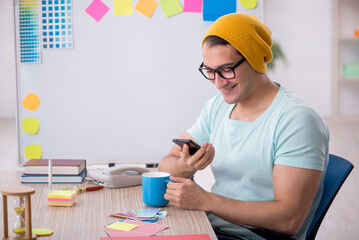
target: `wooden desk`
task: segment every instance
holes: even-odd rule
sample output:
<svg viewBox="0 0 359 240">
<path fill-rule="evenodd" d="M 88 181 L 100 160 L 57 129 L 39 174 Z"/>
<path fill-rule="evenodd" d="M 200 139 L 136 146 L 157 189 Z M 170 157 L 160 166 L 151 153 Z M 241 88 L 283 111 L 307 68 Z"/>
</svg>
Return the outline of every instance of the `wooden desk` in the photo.
<svg viewBox="0 0 359 240">
<path fill-rule="evenodd" d="M 108 217 L 111 213 L 129 210 L 149 208 L 142 202 L 142 193 L 141 186 L 115 189 L 104 189 L 93 192 L 86 192 L 79 195 L 76 204 L 72 207 L 48 207 L 45 203 L 47 184 L 24 184 L 24 186 L 30 186 L 35 187 L 36 193 L 31 197 L 32 209 L 32 222 L 33 228 L 48 228 L 53 230 L 54 234 L 49 237 L 42 237 L 37 239 L 79 240 L 82 239 L 97 240 L 101 237 L 107 236 L 104 230 L 104 226 L 119 219 L 114 217 Z M 208 233 L 211 239 L 217 239 L 204 211 L 193 211 L 181 209 L 173 206 L 160 208 L 168 212 L 167 216 L 156 223 L 170 226 L 156 235 L 171 235 L 194 234 Z M 22 185 L 20 180 L 21 172 L 0 172 L 0 189 L 7 186 L 15 186 Z M 0 234 L 1 239 L 3 236 L 3 221 L 2 198 L 0 198 Z M 54 184 L 54 187 L 61 188 L 75 185 L 58 184 Z M 9 209 L 9 220 L 16 214 Z M 84 183 L 80 187 L 92 186 L 92 184 Z M 12 222 L 9 221 L 9 232 L 11 232 Z M 9 199 L 8 205 L 11 204 Z"/>
</svg>

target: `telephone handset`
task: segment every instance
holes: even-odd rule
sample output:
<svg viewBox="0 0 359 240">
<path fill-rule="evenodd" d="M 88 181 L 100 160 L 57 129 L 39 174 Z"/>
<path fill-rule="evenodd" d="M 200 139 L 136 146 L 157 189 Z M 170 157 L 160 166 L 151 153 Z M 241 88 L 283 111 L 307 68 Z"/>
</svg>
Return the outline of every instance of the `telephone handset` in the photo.
<svg viewBox="0 0 359 240">
<path fill-rule="evenodd" d="M 142 181 L 142 174 L 149 171 L 148 169 L 137 167 L 131 167 L 115 166 L 117 167 L 112 167 L 105 169 L 89 169 L 87 174 L 87 178 L 91 180 L 95 184 L 110 188 L 114 188 L 127 187 L 132 186 L 141 185 Z"/>
</svg>

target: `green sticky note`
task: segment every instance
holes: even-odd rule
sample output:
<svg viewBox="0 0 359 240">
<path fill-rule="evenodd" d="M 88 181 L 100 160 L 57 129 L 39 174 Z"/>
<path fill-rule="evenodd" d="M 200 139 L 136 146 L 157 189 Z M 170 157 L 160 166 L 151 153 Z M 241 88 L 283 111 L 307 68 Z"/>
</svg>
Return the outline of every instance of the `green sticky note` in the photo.
<svg viewBox="0 0 359 240">
<path fill-rule="evenodd" d="M 40 123 L 38 119 L 36 118 L 24 118 L 22 122 L 23 129 L 26 133 L 31 134 L 36 134 L 38 131 L 40 127 Z"/>
<path fill-rule="evenodd" d="M 179 1 L 180 0 L 160 0 L 159 2 L 165 15 L 167 18 L 177 14 L 183 12 L 183 9 Z"/>
<path fill-rule="evenodd" d="M 115 16 L 126 15 L 132 15 L 132 0 L 114 0 L 113 2 L 114 10 L 114 14 Z"/>
<path fill-rule="evenodd" d="M 124 231 L 128 231 L 126 232 L 130 231 L 139 226 L 140 225 L 126 223 L 124 222 L 116 222 L 112 224 L 107 226 L 106 228 L 117 230 Z"/>
<path fill-rule="evenodd" d="M 41 146 L 37 144 L 32 144 L 34 145 L 29 145 L 25 147 L 24 151 L 26 156 L 28 160 L 35 159 L 40 159 L 42 156 L 42 150 Z"/>
</svg>

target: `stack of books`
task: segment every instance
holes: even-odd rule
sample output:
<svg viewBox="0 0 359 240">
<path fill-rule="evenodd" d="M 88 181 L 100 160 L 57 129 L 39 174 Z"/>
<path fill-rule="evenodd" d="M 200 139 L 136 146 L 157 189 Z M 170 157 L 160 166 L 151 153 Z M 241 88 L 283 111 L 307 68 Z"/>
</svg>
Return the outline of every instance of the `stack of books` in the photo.
<svg viewBox="0 0 359 240">
<path fill-rule="evenodd" d="M 52 159 L 52 183 L 82 183 L 86 176 L 87 171 L 86 166 L 86 160 L 82 159 Z M 32 159 L 24 164 L 24 172 L 21 177 L 21 183 L 48 183 L 49 178 L 48 174 L 49 170 L 48 167 L 49 159 Z"/>
</svg>

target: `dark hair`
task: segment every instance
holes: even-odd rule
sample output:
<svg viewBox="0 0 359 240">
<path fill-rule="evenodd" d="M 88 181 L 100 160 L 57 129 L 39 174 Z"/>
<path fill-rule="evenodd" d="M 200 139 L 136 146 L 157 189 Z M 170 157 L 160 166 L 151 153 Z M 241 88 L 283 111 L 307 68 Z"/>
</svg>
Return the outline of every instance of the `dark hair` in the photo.
<svg viewBox="0 0 359 240">
<path fill-rule="evenodd" d="M 204 43 L 205 43 L 209 44 L 209 47 L 211 47 L 219 45 L 226 45 L 230 44 L 229 42 L 222 38 L 218 36 L 212 35 L 205 37 Z M 236 49 L 239 55 L 243 56 L 240 52 Z"/>
</svg>

